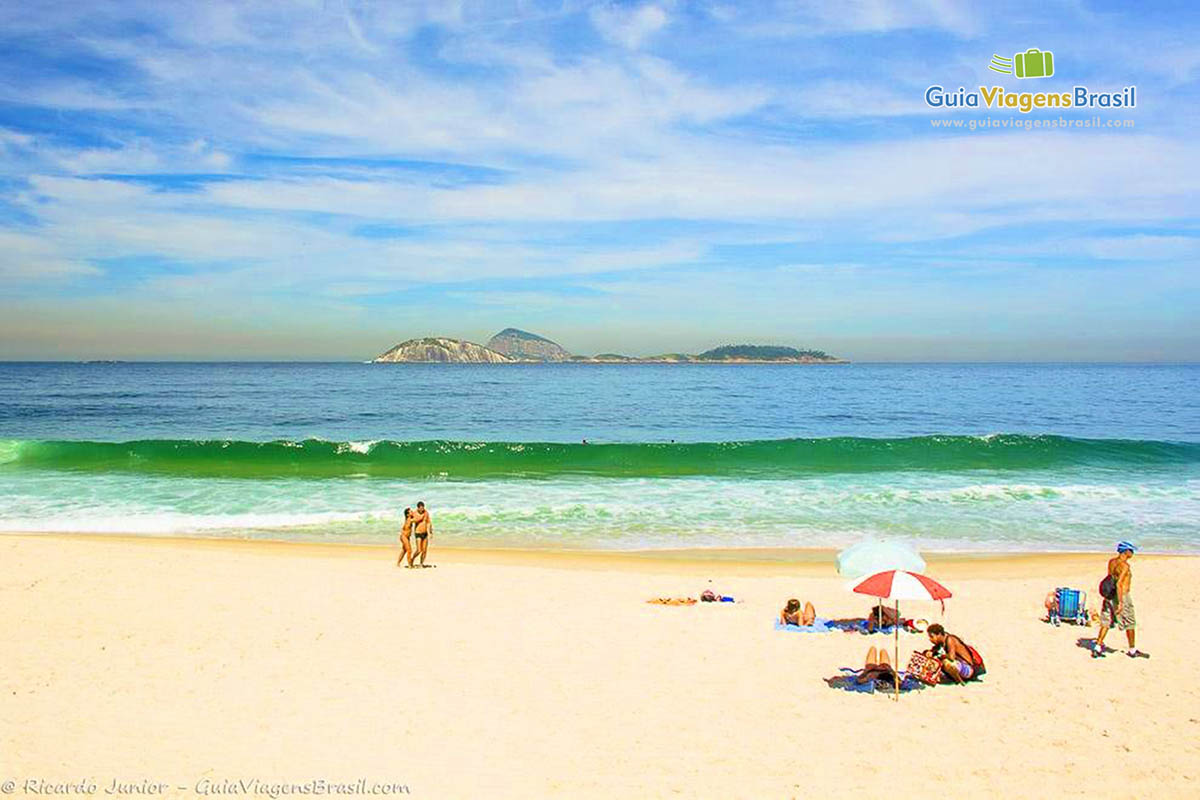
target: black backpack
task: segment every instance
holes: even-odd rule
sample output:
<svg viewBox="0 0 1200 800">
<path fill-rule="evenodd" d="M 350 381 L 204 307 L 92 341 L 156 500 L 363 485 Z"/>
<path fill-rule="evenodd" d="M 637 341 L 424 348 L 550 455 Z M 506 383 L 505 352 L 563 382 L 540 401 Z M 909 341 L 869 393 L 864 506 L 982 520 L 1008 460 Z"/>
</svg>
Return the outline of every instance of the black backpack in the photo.
<svg viewBox="0 0 1200 800">
<path fill-rule="evenodd" d="M 1110 600 L 1115 600 L 1117 596 L 1117 587 L 1116 582 L 1111 574 L 1105 577 L 1101 582 L 1099 586 L 1099 592 L 1103 598 Z"/>
</svg>

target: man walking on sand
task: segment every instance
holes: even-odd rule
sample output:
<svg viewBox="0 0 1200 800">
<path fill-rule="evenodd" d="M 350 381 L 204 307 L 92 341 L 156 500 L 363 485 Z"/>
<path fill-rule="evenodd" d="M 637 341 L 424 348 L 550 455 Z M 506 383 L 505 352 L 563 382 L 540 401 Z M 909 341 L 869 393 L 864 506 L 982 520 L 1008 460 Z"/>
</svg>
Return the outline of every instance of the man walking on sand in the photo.
<svg viewBox="0 0 1200 800">
<path fill-rule="evenodd" d="M 1104 657 L 1106 650 L 1104 640 L 1110 628 L 1117 627 L 1125 630 L 1128 642 L 1127 655 L 1132 658 L 1149 658 L 1148 654 L 1137 650 L 1135 644 L 1136 616 L 1130 592 L 1132 571 L 1129 563 L 1137 548 L 1129 541 L 1120 541 L 1117 546 L 1117 556 L 1109 560 L 1107 577 L 1101 586 L 1101 593 L 1104 598 L 1101 614 L 1100 630 L 1092 650 L 1092 658 Z"/>
<path fill-rule="evenodd" d="M 414 530 L 417 541 L 416 553 L 421 567 L 426 567 L 426 558 L 429 539 L 432 533 L 432 524 L 430 515 L 422 500 L 417 505 L 414 517 Z"/>
</svg>

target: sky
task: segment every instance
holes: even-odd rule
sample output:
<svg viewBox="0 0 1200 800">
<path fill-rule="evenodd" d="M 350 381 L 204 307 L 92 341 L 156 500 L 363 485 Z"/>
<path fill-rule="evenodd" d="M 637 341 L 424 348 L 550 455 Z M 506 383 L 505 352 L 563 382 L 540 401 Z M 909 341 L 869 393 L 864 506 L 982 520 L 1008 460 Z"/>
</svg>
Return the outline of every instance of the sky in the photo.
<svg viewBox="0 0 1200 800">
<path fill-rule="evenodd" d="M 12 2 L 0 3 L 0 359 L 368 359 L 407 337 L 438 335 L 482 341 L 509 325 L 548 336 L 575 353 L 699 351 L 724 343 L 767 343 L 818 348 L 853 360 L 1200 360 L 1200 8 L 1191 3 L 1053 2 L 959 3 L 952 0 L 812 2 L 282 2 Z M 929 85 L 1049 92 L 1137 90 L 1137 108 L 1035 111 L 929 108 L 924 99 Z M 1054 52 L 1055 76 L 1028 80 L 988 71 L 989 60 L 1031 48 Z M 1132 121 L 1129 128 L 935 128 L 940 120 L 1060 120 Z"/>
</svg>

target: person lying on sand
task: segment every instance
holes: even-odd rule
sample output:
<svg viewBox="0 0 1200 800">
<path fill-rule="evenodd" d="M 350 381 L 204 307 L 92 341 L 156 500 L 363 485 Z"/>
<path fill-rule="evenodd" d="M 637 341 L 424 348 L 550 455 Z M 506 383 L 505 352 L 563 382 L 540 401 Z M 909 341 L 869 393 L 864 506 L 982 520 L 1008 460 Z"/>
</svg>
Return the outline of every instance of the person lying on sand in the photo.
<svg viewBox="0 0 1200 800">
<path fill-rule="evenodd" d="M 943 674 L 943 682 L 950 681 L 959 684 L 981 677 L 986 671 L 982 658 L 976 650 L 965 643 L 959 636 L 947 633 L 942 625 L 935 623 L 928 626 L 927 635 L 934 646 L 924 653 L 931 657 L 937 657 L 941 659 Z"/>
<path fill-rule="evenodd" d="M 881 648 L 877 651 L 873 645 L 867 652 L 863 668 L 854 679 L 856 683 L 863 684 L 873 680 L 878 681 L 884 681 L 890 685 L 895 684 L 896 676 L 885 648 Z"/>
<path fill-rule="evenodd" d="M 782 625 L 812 626 L 816 618 L 815 608 L 810 602 L 806 602 L 801 611 L 801 605 L 798 599 L 793 598 L 788 600 L 786 606 L 781 610 L 779 620 Z"/>
</svg>

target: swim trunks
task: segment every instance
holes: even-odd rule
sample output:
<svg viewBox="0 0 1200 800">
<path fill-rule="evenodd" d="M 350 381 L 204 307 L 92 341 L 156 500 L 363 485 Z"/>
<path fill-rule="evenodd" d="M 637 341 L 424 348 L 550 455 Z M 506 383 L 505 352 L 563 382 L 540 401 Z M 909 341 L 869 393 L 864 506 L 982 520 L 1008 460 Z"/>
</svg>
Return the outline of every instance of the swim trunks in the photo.
<svg viewBox="0 0 1200 800">
<path fill-rule="evenodd" d="M 1115 599 L 1104 599 L 1101 614 L 1101 622 L 1104 627 L 1111 628 L 1119 628 L 1123 630 L 1133 629 L 1137 626 L 1134 606 L 1131 596 L 1126 593 L 1119 615 L 1117 611 L 1117 604 Z"/>
</svg>

